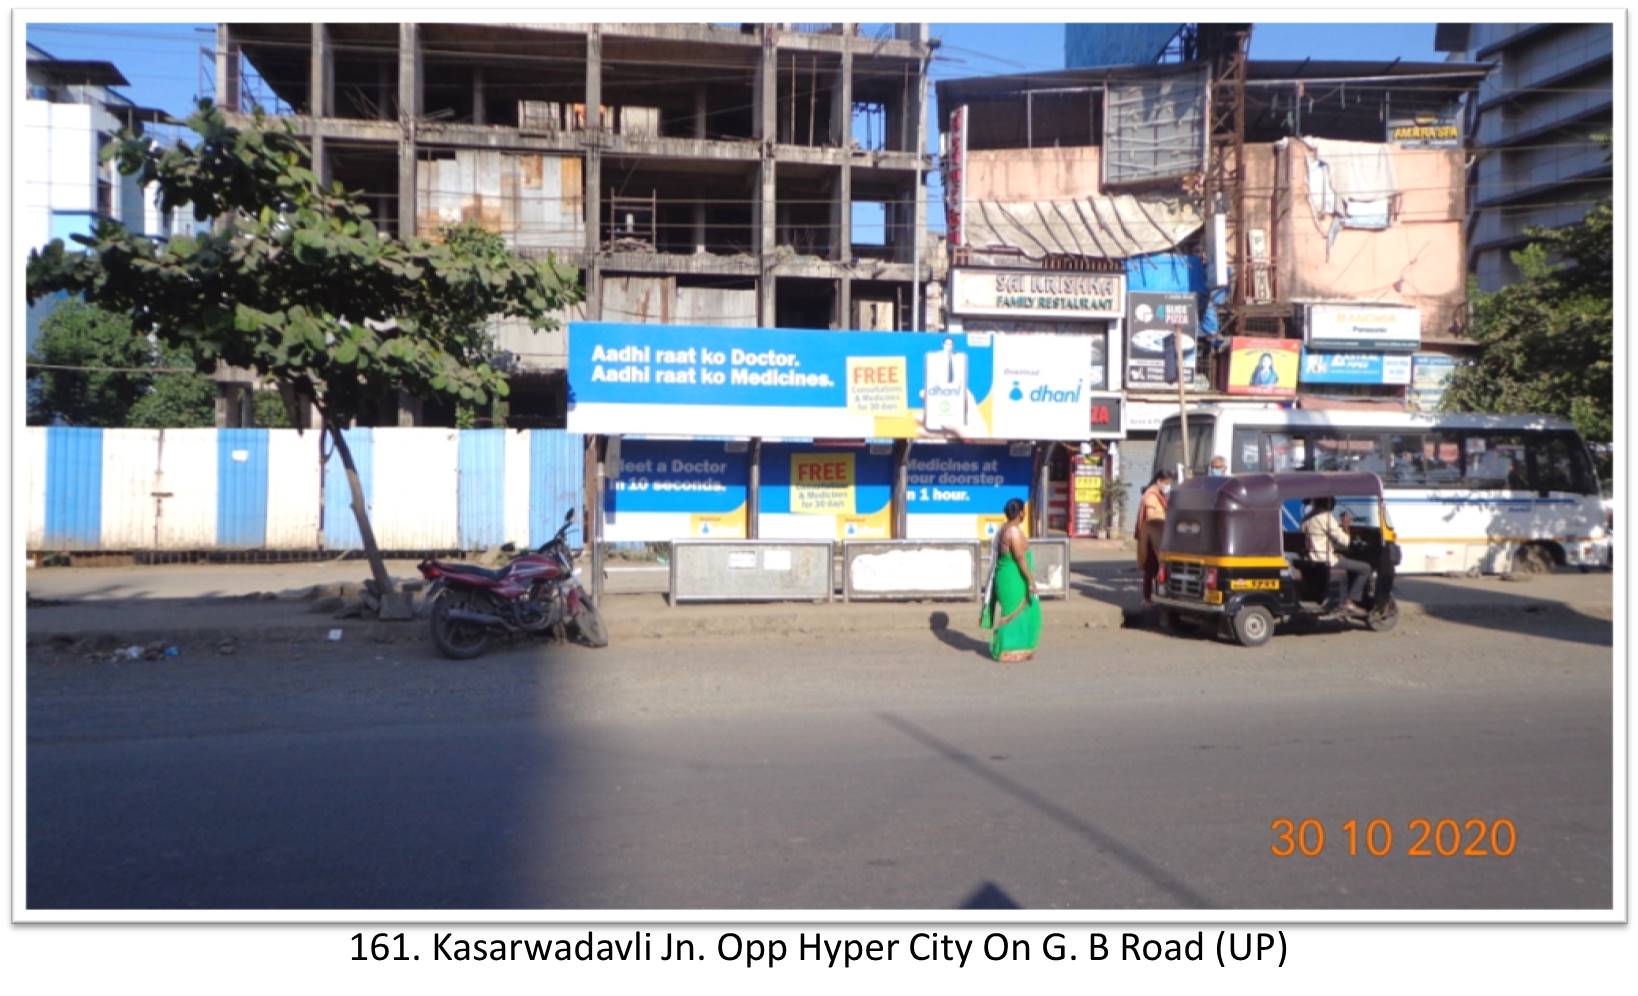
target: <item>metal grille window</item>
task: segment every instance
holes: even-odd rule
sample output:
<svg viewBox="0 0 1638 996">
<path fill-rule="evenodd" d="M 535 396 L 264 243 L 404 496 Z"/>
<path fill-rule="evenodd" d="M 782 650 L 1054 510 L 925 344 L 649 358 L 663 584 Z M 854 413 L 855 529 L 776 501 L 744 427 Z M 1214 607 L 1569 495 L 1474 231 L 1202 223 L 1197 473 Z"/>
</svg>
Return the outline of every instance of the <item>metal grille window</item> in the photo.
<svg viewBox="0 0 1638 996">
<path fill-rule="evenodd" d="M 1201 599 L 1204 594 L 1204 568 L 1197 564 L 1173 563 L 1168 567 L 1168 592 L 1173 595 Z"/>
</svg>

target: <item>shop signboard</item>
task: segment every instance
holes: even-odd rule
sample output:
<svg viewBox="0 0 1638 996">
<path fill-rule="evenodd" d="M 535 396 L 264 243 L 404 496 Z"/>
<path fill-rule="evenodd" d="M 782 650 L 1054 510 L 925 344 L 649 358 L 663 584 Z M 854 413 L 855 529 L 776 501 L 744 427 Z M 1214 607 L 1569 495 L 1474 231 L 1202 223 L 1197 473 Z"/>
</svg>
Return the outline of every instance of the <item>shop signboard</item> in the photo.
<svg viewBox="0 0 1638 996">
<path fill-rule="evenodd" d="M 909 453 L 907 471 L 906 510 L 907 539 L 930 539 L 989 540 L 1005 521 L 1004 507 L 1013 498 L 1029 502 L 1035 460 L 1028 448 L 1015 454 L 1009 447 L 951 443 L 946 445 L 917 444 Z"/>
<path fill-rule="evenodd" d="M 604 499 L 604 538 L 611 542 L 663 542 L 680 538 L 729 539 L 746 537 L 748 457 L 744 447 L 722 442 L 626 439 L 622 443 L 620 477 L 607 481 Z"/>
<path fill-rule="evenodd" d="M 1386 142 L 1404 148 L 1431 149 L 1458 149 L 1462 147 L 1462 132 L 1459 112 L 1453 109 L 1448 111 L 1423 113 L 1390 115 L 1387 120 Z"/>
<path fill-rule="evenodd" d="M 1198 303 L 1195 295 L 1185 292 L 1133 292 L 1128 295 L 1126 374 L 1126 384 L 1129 389 L 1161 388 L 1167 385 L 1166 372 L 1174 350 L 1173 335 L 1182 335 L 1184 368 L 1194 373 L 1191 388 L 1204 389 L 1207 385 L 1196 369 L 1196 340 L 1198 336 Z"/>
<path fill-rule="evenodd" d="M 1307 384 L 1381 385 L 1405 385 L 1410 383 L 1412 374 L 1412 356 L 1401 354 L 1314 351 L 1305 348 L 1302 352 L 1301 382 Z"/>
<path fill-rule="evenodd" d="M 1226 392 L 1230 394 L 1278 397 L 1293 397 L 1296 392 L 1301 345 L 1295 340 L 1254 337 L 1235 337 L 1230 340 L 1230 354 Z"/>
<path fill-rule="evenodd" d="M 1079 336 L 1087 340 L 1090 352 L 1090 362 L 1088 386 L 1090 390 L 1107 390 L 1109 381 L 1108 321 L 1040 321 L 981 318 L 962 320 L 960 330 L 967 333 L 1030 334 L 1043 334 Z"/>
<path fill-rule="evenodd" d="M 1454 356 L 1434 353 L 1416 353 L 1413 359 L 1413 369 L 1408 394 L 1409 405 L 1418 411 L 1431 412 L 1439 411 L 1450 379 L 1459 365 L 1459 361 Z"/>
<path fill-rule="evenodd" d="M 1306 310 L 1306 342 L 1311 349 L 1333 351 L 1379 351 L 1414 352 L 1420 344 L 1421 318 L 1419 310 L 1415 306 L 1354 304 L 1310 304 Z"/>
<path fill-rule="evenodd" d="M 1095 536 L 1103 526 L 1106 470 L 1105 455 L 1097 451 L 1089 455 L 1075 455 L 1070 460 L 1070 498 L 1069 531 L 1072 536 L 1081 537 Z"/>
<path fill-rule="evenodd" d="M 964 104 L 953 111 L 950 118 L 946 166 L 944 173 L 946 224 L 948 243 L 952 248 L 964 245 L 964 197 L 966 189 L 966 164 L 968 107 Z"/>
<path fill-rule="evenodd" d="M 758 534 L 763 539 L 891 539 L 892 456 L 863 445 L 828 447 L 804 444 L 764 444 L 761 451 Z"/>
<path fill-rule="evenodd" d="M 1089 408 L 1090 436 L 1095 439 L 1125 439 L 1125 406 L 1123 396 L 1116 394 L 1094 395 Z"/>
<path fill-rule="evenodd" d="M 575 322 L 569 328 L 569 431 L 593 434 L 669 434 L 703 436 L 759 435 L 763 437 L 861 439 L 952 437 L 1000 440 L 1086 440 L 1091 346 L 1087 337 L 1054 335 L 945 334 L 736 328 Z"/>
<path fill-rule="evenodd" d="M 1031 270 L 1007 270 L 956 268 L 950 276 L 951 297 L 949 309 L 951 314 L 1016 318 L 1105 320 L 1122 318 L 1125 311 L 1125 275 L 1120 273 L 1098 273 Z"/>
</svg>

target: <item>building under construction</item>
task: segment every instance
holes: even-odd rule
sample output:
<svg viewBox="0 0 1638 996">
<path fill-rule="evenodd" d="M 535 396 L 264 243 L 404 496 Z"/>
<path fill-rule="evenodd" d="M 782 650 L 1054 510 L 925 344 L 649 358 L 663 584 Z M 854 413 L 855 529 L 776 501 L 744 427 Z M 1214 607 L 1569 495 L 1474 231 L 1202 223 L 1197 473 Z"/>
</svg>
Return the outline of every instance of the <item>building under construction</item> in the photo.
<svg viewBox="0 0 1638 996">
<path fill-rule="evenodd" d="M 216 100 L 230 112 L 286 115 L 309 142 L 320 177 L 362 193 L 382 225 L 404 237 L 429 235 L 470 219 L 500 233 L 522 256 L 550 255 L 579 267 L 586 298 L 568 319 L 770 327 L 902 329 L 922 328 L 921 308 L 935 260 L 925 245 L 926 75 L 932 48 L 926 24 L 277 24 L 218 24 L 213 64 Z M 502 325 L 496 338 L 515 366 L 509 425 L 561 425 L 565 336 Z M 398 405 L 399 424 L 443 423 L 450 416 L 405 397 Z"/>
</svg>

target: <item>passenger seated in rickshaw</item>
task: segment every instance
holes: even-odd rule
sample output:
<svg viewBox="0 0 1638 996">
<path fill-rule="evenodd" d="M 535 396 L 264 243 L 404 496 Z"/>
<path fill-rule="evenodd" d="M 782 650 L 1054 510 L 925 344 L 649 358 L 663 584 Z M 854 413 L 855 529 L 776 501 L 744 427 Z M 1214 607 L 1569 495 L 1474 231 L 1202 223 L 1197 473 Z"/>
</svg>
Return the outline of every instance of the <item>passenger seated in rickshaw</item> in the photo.
<svg viewBox="0 0 1638 996">
<path fill-rule="evenodd" d="M 1313 500 L 1303 526 L 1309 559 L 1328 566 L 1334 576 L 1338 568 L 1346 573 L 1348 606 L 1350 610 L 1361 613 L 1366 611 L 1361 602 L 1366 584 L 1372 571 L 1369 564 L 1346 555 L 1351 545 L 1351 538 L 1348 530 L 1334 514 L 1334 498 L 1322 497 Z M 1328 587 L 1325 611 L 1335 611 L 1339 606 L 1341 595 L 1334 584 Z"/>
</svg>

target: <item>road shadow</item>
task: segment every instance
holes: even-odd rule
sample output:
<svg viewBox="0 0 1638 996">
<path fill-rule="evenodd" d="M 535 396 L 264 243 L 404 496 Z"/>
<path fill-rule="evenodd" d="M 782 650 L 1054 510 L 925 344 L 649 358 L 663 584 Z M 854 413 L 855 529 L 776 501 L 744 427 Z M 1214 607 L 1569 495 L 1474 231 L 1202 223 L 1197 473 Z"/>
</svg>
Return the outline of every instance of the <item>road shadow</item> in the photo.
<svg viewBox="0 0 1638 996">
<path fill-rule="evenodd" d="M 980 640 L 957 630 L 951 629 L 949 614 L 943 611 L 935 611 L 929 615 L 929 627 L 934 636 L 942 643 L 951 648 L 966 653 L 976 654 L 986 660 L 990 660 L 990 647 L 987 641 Z"/>
<path fill-rule="evenodd" d="M 1015 910 L 1024 908 L 1007 893 L 993 882 L 984 882 L 980 887 L 959 904 L 958 909 L 988 910 L 1005 909 Z"/>
<path fill-rule="evenodd" d="M 1025 785 L 997 771 L 977 758 L 894 713 L 879 712 L 875 715 L 884 723 L 995 788 L 1074 833 L 1091 845 L 1098 854 L 1105 854 L 1148 881 L 1174 901 L 1179 908 L 1210 909 L 1217 905 L 1134 847 L 1093 823 L 1064 808 Z"/>
<path fill-rule="evenodd" d="M 1585 613 L 1570 603 L 1546 596 L 1514 595 L 1489 589 L 1466 594 L 1459 581 L 1447 582 L 1401 576 L 1395 580 L 1394 595 L 1400 601 L 1418 604 L 1426 616 L 1448 623 L 1472 626 L 1488 631 L 1509 633 L 1595 646 L 1613 646 L 1613 621 Z"/>
</svg>

